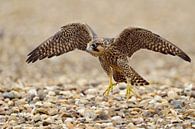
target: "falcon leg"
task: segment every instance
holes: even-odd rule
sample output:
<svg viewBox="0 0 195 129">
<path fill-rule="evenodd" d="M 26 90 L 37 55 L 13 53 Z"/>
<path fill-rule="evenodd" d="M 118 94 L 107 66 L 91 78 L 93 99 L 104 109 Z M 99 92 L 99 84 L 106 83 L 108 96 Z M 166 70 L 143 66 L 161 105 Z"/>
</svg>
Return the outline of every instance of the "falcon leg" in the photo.
<svg viewBox="0 0 195 129">
<path fill-rule="evenodd" d="M 134 88 L 128 80 L 127 81 L 127 85 L 126 94 L 126 98 L 129 99 L 131 95 L 135 95 L 136 97 L 140 98 L 140 95 L 136 92 L 136 88 L 135 90 Z"/>
<path fill-rule="evenodd" d="M 113 83 L 112 80 L 112 75 L 109 75 L 109 86 L 108 87 L 103 94 L 103 95 L 108 96 L 111 90 L 112 92 L 113 88 L 113 87 L 117 85 L 117 83 Z"/>
</svg>

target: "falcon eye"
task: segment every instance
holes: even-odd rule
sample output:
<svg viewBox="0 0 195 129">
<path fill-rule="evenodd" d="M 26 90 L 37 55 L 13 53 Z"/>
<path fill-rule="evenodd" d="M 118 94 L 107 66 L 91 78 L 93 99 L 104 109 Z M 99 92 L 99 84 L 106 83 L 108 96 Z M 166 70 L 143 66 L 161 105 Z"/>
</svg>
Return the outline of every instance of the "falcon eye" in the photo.
<svg viewBox="0 0 195 129">
<path fill-rule="evenodd" d="M 96 48 L 97 47 L 96 44 L 92 44 L 92 48 Z"/>
</svg>

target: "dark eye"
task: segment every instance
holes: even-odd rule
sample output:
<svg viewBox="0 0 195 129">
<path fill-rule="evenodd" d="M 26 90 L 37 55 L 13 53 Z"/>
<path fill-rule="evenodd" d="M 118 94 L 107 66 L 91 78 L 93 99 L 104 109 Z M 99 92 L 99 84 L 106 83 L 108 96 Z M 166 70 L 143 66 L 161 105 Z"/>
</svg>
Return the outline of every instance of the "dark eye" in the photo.
<svg viewBox="0 0 195 129">
<path fill-rule="evenodd" d="M 92 47 L 95 48 L 96 48 L 96 44 L 92 44 Z"/>
</svg>

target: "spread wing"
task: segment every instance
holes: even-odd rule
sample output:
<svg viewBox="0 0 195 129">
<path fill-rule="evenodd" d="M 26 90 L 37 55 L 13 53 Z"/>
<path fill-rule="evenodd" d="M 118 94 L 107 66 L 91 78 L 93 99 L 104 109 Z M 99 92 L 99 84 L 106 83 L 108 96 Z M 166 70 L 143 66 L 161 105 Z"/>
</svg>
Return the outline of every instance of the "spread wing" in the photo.
<svg viewBox="0 0 195 129">
<path fill-rule="evenodd" d="M 73 23 L 62 27 L 61 28 L 59 31 L 49 38 L 42 43 L 36 48 L 33 51 L 28 54 L 28 59 L 25 61 L 28 63 L 34 62 L 38 60 L 41 60 L 47 57 L 48 58 L 50 58 L 54 56 L 58 56 L 62 54 L 66 53 L 75 49 L 85 50 L 87 46 L 87 42 L 88 43 L 92 40 L 95 35 L 95 34 L 91 28 L 86 24 L 77 23 Z"/>
<path fill-rule="evenodd" d="M 153 51 L 158 52 L 165 54 L 169 54 L 174 56 L 178 56 L 187 61 L 191 62 L 191 61 L 190 57 L 186 54 L 179 48 L 172 43 L 163 38 L 156 34 L 144 29 L 140 28 L 128 28 L 124 30 L 120 33 L 120 34 L 115 40 L 113 44 L 120 52 L 130 57 L 138 50 L 143 49 L 148 49 Z"/>
</svg>

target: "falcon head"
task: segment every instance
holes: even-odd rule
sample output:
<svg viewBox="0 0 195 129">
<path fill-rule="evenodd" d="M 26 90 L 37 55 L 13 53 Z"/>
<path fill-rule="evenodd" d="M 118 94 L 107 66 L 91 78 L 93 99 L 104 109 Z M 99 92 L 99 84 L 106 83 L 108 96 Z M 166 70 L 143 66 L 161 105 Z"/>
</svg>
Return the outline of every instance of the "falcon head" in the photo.
<svg viewBox="0 0 195 129">
<path fill-rule="evenodd" d="M 102 39 L 95 39 L 93 40 L 89 43 L 88 44 L 86 50 L 88 52 L 94 56 L 99 56 L 103 55 L 106 49 L 110 43 L 110 40 L 105 38 L 100 38 Z"/>
</svg>

